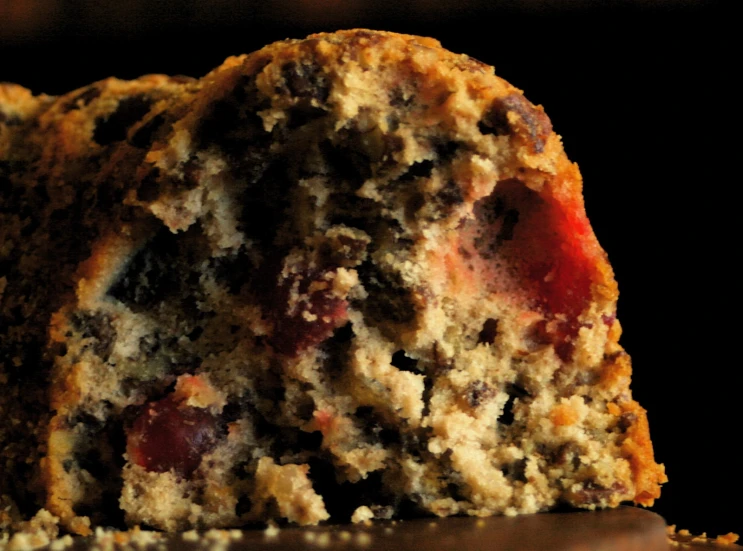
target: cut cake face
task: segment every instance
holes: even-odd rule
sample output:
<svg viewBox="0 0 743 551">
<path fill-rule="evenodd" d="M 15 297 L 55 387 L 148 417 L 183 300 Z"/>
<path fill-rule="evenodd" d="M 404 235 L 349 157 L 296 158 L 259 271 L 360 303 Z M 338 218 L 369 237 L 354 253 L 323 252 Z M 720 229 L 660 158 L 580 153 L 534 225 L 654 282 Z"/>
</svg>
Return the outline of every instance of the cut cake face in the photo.
<svg viewBox="0 0 743 551">
<path fill-rule="evenodd" d="M 651 505 L 666 475 L 654 459 L 645 412 L 630 396 L 630 360 L 619 344 L 616 281 L 585 215 L 578 168 L 568 160 L 547 116 L 484 63 L 445 51 L 435 40 L 359 29 L 276 43 L 253 54 L 232 58 L 200 80 L 151 76 L 128 82 L 109 79 L 60 97 L 33 96 L 18 86 L 0 85 L 0 243 L 3 253 L 0 353 L 4 361 L 2 408 L 10 422 L 0 425 L 3 462 L 0 490 L 25 512 L 43 504 L 72 532 L 86 534 L 96 524 L 141 524 L 166 530 L 238 526 L 278 517 L 302 524 L 347 520 L 364 505 L 378 518 L 424 513 L 446 516 L 532 513 L 565 504 L 582 508 L 613 507 L 626 500 Z M 20 472 L 33 477 L 33 485 L 19 483 Z"/>
</svg>

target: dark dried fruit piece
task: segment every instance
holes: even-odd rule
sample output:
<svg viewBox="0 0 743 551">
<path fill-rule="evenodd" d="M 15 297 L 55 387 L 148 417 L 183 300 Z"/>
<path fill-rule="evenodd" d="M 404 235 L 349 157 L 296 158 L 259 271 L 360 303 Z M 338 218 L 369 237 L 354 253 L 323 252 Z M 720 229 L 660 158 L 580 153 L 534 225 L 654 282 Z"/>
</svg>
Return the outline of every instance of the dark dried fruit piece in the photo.
<svg viewBox="0 0 743 551">
<path fill-rule="evenodd" d="M 217 443 L 219 430 L 217 418 L 206 410 L 177 403 L 171 395 L 159 401 L 146 405 L 129 430 L 127 436 L 127 453 L 130 461 L 152 472 L 166 472 L 172 470 L 181 477 L 188 477 L 199 467 L 203 455 L 211 451 Z"/>
<path fill-rule="evenodd" d="M 619 482 L 615 482 L 610 488 L 606 488 L 592 481 L 589 481 L 584 484 L 583 489 L 573 493 L 570 496 L 572 503 L 580 505 L 599 505 L 611 501 L 615 494 L 624 494 L 627 490 L 625 486 Z"/>
<path fill-rule="evenodd" d="M 482 329 L 479 334 L 478 339 L 478 343 L 493 344 L 497 335 L 498 321 L 492 318 L 488 318 L 484 323 Z"/>
<path fill-rule="evenodd" d="M 132 136 L 130 142 L 134 147 L 141 148 L 149 148 L 154 140 L 156 134 L 165 123 L 165 119 L 162 115 L 158 114 L 142 125 Z"/>
<path fill-rule="evenodd" d="M 495 396 L 495 392 L 493 388 L 485 382 L 478 380 L 479 381 L 474 381 L 469 384 L 465 392 L 465 396 L 470 406 L 474 408 L 479 406 L 479 405 Z M 505 422 L 501 417 L 501 423 Z"/>
<path fill-rule="evenodd" d="M 412 320 L 416 314 L 416 308 L 409 290 L 398 273 L 383 270 L 371 263 L 365 263 L 360 266 L 358 271 L 361 281 L 369 295 L 364 306 L 367 315 L 373 320 L 383 322 L 406 323 Z"/>
<path fill-rule="evenodd" d="M 93 338 L 92 351 L 104 361 L 108 360 L 115 343 L 117 333 L 112 325 L 110 315 L 98 313 L 77 312 L 74 316 L 72 320 L 73 325 L 82 333 L 82 338 Z"/>
<path fill-rule="evenodd" d="M 520 94 L 512 94 L 495 101 L 478 125 L 479 129 L 484 135 L 491 134 L 498 136 L 508 135 L 512 133 L 519 134 L 531 144 L 531 149 L 536 153 L 542 153 L 547 140 L 552 132 L 552 124 L 548 117 L 541 109 L 536 107 Z M 508 113 L 513 112 L 518 116 L 516 121 L 509 120 Z"/>
<path fill-rule="evenodd" d="M 263 299 L 266 314 L 274 323 L 274 330 L 269 342 L 278 353 L 294 356 L 302 351 L 319 344 L 329 338 L 335 330 L 347 322 L 347 301 L 334 293 L 333 287 L 334 271 L 301 270 L 294 272 L 279 280 L 277 287 L 268 291 Z"/>
<path fill-rule="evenodd" d="M 101 91 L 99 87 L 95 86 L 90 86 L 78 94 L 62 107 L 63 112 L 67 113 L 68 112 L 79 109 L 88 105 L 95 99 L 101 95 Z"/>
<path fill-rule="evenodd" d="M 120 101 L 116 110 L 107 117 L 98 117 L 95 122 L 96 126 L 93 135 L 94 141 L 103 146 L 108 145 L 114 142 L 124 140 L 128 129 L 145 116 L 149 111 L 152 103 L 151 99 L 143 95 L 138 95 L 125 98 Z"/>
<path fill-rule="evenodd" d="M 14 126 L 18 125 L 22 122 L 20 118 L 16 116 L 9 115 L 2 111 L 0 111 L 0 124 L 7 126 Z"/>
<path fill-rule="evenodd" d="M 292 61 L 282 65 L 282 72 L 289 92 L 296 97 L 313 98 L 321 102 L 325 102 L 329 95 L 329 89 L 327 84 L 321 66 L 314 64 L 310 65 L 304 64 L 299 64 Z"/>
</svg>

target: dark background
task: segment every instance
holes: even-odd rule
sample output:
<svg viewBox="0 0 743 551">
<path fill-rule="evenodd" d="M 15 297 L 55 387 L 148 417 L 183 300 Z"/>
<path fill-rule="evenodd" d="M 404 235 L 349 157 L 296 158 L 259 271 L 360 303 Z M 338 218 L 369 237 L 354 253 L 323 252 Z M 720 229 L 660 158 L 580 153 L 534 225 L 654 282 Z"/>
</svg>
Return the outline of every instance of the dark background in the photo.
<svg viewBox="0 0 743 551">
<path fill-rule="evenodd" d="M 275 40 L 342 28 L 365 27 L 434 36 L 452 51 L 465 53 L 495 66 L 498 74 L 524 90 L 531 101 L 544 105 L 572 160 L 579 164 L 584 177 L 587 211 L 602 245 L 607 250 L 620 285 L 619 316 L 625 330 L 622 342 L 634 360 L 633 393 L 648 410 L 657 459 L 665 464 L 670 479 L 654 509 L 678 527 L 713 535 L 742 530 L 740 501 L 743 490 L 737 447 L 741 428 L 738 345 L 740 302 L 734 259 L 739 255 L 739 213 L 733 193 L 740 179 L 731 148 L 740 143 L 739 114 L 734 115 L 738 94 L 729 75 L 740 68 L 739 54 L 733 55 L 733 15 L 719 3 L 671 0 L 609 2 L 532 0 L 519 2 L 397 0 L 389 3 L 356 0 L 241 2 L 237 0 L 185 1 L 0 1 L 0 80 L 18 82 L 35 91 L 58 94 L 110 75 L 126 78 L 154 72 L 202 76 L 229 55 L 249 52 Z"/>
</svg>

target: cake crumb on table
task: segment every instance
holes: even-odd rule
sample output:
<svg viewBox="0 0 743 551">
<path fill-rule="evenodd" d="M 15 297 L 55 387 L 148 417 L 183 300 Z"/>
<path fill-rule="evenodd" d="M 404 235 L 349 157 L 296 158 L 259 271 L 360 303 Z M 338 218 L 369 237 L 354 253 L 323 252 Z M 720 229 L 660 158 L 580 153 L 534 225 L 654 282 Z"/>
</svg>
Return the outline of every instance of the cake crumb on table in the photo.
<svg viewBox="0 0 743 551">
<path fill-rule="evenodd" d="M 705 548 L 720 547 L 729 547 L 733 546 L 740 549 L 740 546 L 736 545 L 740 538 L 737 533 L 732 532 L 712 538 L 708 536 L 706 531 L 699 535 L 694 535 L 687 529 L 683 529 L 677 530 L 676 525 L 669 525 L 667 528 L 669 543 L 675 547 L 685 547 L 697 545 L 705 546 Z"/>
<path fill-rule="evenodd" d="M 729 533 L 722 535 L 717 536 L 714 541 L 719 544 L 724 545 L 728 545 L 737 543 L 741 537 L 737 534 L 730 531 Z"/>
<path fill-rule="evenodd" d="M 351 517 L 351 522 L 355 524 L 358 523 L 363 523 L 369 521 L 374 518 L 374 514 L 372 510 L 367 506 L 359 506 L 354 512 Z"/>
</svg>

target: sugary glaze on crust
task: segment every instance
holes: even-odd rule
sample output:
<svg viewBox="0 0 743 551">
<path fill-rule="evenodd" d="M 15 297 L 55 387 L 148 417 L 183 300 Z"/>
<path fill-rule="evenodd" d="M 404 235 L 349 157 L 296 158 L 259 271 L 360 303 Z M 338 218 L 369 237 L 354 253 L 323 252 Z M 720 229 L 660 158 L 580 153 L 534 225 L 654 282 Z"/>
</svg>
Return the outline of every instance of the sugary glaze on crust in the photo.
<svg viewBox="0 0 743 551">
<path fill-rule="evenodd" d="M 39 500 L 71 531 L 88 534 L 91 523 L 144 524 L 168 530 L 243 524 L 277 517 L 304 524 L 348 519 L 358 506 L 368 506 L 379 517 L 418 512 L 479 515 L 533 513 L 562 503 L 587 508 L 614 506 L 625 500 L 651 505 L 666 475 L 653 458 L 645 411 L 630 397 L 630 359 L 620 346 L 613 272 L 586 219 L 579 169 L 567 159 L 545 113 L 476 59 L 448 52 L 432 39 L 356 29 L 277 43 L 252 54 L 231 59 L 200 80 L 151 76 L 128 82 L 110 79 L 57 98 L 33 96 L 20 87 L 0 84 L 0 248 L 2 252 L 0 354 L 3 358 L 0 439 L 2 459 L 0 490 L 28 513 Z M 17 483 L 19 473 L 36 473 L 31 490 Z"/>
</svg>

